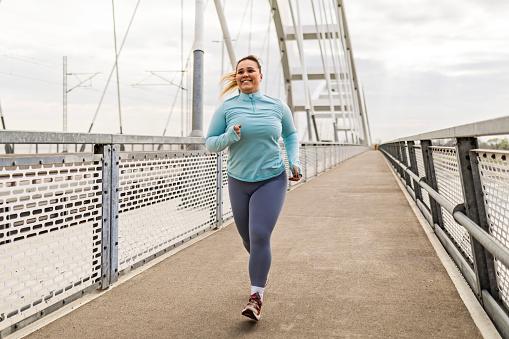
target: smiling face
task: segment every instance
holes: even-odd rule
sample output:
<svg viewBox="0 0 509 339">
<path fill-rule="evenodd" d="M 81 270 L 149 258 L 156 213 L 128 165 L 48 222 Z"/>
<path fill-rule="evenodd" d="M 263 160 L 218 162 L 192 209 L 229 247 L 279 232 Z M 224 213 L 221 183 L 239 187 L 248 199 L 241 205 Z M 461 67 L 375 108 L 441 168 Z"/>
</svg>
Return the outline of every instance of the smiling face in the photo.
<svg viewBox="0 0 509 339">
<path fill-rule="evenodd" d="M 237 67 L 236 76 L 236 80 L 239 88 L 241 92 L 245 94 L 249 94 L 257 92 L 260 90 L 260 83 L 263 76 L 260 72 L 258 65 L 255 61 L 247 59 L 238 63 Z"/>
</svg>

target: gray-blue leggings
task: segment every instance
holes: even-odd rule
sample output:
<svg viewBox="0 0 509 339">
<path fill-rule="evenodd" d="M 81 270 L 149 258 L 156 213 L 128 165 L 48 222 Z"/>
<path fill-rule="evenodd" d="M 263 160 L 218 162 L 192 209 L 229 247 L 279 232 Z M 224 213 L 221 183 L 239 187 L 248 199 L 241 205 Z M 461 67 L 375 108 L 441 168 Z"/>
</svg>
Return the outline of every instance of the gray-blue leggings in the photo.
<svg viewBox="0 0 509 339">
<path fill-rule="evenodd" d="M 287 179 L 286 172 L 283 173 L 273 178 L 258 182 L 246 182 L 238 180 L 228 176 L 229 193 L 233 214 L 237 229 L 243 241 L 244 246 L 250 254 L 249 267 L 249 273 L 252 286 L 264 287 L 266 282 L 272 259 L 270 243 L 270 238 L 284 203 L 287 189 Z"/>
</svg>

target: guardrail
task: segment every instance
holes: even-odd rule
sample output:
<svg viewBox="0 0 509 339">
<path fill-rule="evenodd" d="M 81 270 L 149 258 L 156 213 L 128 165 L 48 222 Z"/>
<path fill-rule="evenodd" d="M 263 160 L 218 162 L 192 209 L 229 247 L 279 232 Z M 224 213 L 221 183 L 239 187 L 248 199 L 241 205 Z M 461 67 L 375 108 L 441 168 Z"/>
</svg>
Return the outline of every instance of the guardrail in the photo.
<svg viewBox="0 0 509 339">
<path fill-rule="evenodd" d="M 0 132 L 0 143 L 7 145 L 6 150 L 30 150 L 26 145 L 36 145 L 30 151 L 39 152 L 53 144 L 58 151 L 86 149 L 89 153 L 0 154 L 0 339 L 95 289 L 106 289 L 121 276 L 195 237 L 232 219 L 226 176 L 227 153 L 211 154 L 203 149 L 204 138 L 191 138 L 59 133 L 19 132 Z M 368 150 L 365 146 L 331 143 L 302 143 L 300 158 L 304 182 L 355 155 Z M 289 190 L 295 183 L 289 181 Z"/>
<path fill-rule="evenodd" d="M 473 291 L 502 336 L 509 338 L 509 183 L 509 152 L 478 148 L 478 137 L 505 134 L 509 134 L 509 116 L 403 138 L 378 146 L 394 168 L 424 216 L 447 251 L 454 260 Z M 432 141 L 440 139 L 454 139 L 455 147 L 433 146 Z"/>
</svg>

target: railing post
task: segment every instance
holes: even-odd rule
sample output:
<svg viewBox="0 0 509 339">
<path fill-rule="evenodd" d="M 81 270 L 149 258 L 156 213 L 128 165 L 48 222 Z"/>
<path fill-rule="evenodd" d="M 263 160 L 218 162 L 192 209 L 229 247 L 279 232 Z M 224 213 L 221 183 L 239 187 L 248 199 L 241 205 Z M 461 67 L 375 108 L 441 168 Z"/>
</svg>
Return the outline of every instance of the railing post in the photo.
<svg viewBox="0 0 509 339">
<path fill-rule="evenodd" d="M 435 172 L 433 160 L 432 152 L 430 148 L 432 145 L 430 140 L 421 140 L 421 146 L 426 176 L 425 177 L 426 183 L 438 192 L 438 187 Z M 443 228 L 442 214 L 440 205 L 430 196 L 429 196 L 431 208 L 432 219 L 433 223 L 432 228 L 433 228 L 437 225 L 442 228 Z"/>
<path fill-rule="evenodd" d="M 483 189 L 481 180 L 480 175 L 479 167 L 479 163 L 477 159 L 477 152 L 470 150 L 470 160 L 472 171 L 472 177 L 474 182 L 474 186 L 477 205 L 478 211 L 479 221 L 478 225 L 484 230 L 489 233 L 489 226 L 486 213 Z M 489 252 L 485 250 L 485 255 L 490 285 L 490 289 L 491 295 L 495 300 L 499 300 L 499 290 L 498 288 L 496 268 L 495 268 L 493 255 Z"/>
<path fill-rule="evenodd" d="M 102 214 L 101 255 L 101 288 L 106 289 L 113 283 L 118 280 L 118 196 L 119 174 L 119 164 L 118 145 L 94 145 L 94 154 L 102 154 Z"/>
<path fill-rule="evenodd" d="M 111 186 L 111 204 L 110 211 L 112 220 L 110 224 L 111 228 L 110 241 L 110 284 L 118 281 L 118 255 L 119 233 L 119 200 L 120 178 L 119 168 L 120 160 L 120 152 L 122 145 L 114 144 L 111 151 L 111 179 L 112 177 Z"/>
<path fill-rule="evenodd" d="M 409 158 L 410 165 L 410 169 L 415 175 L 419 176 L 417 162 L 415 152 L 415 142 L 413 141 L 408 141 L 407 143 Z M 419 184 L 419 183 L 414 180 L 414 191 L 416 200 L 418 200 L 422 202 L 422 195 L 421 188 Z"/>
<path fill-rule="evenodd" d="M 315 176 L 318 176 L 319 172 L 319 166 L 318 151 L 318 147 L 315 143 L 314 150 L 315 148 Z"/>
<path fill-rule="evenodd" d="M 217 178 L 216 183 L 217 187 L 216 198 L 217 203 L 216 208 L 216 229 L 220 229 L 223 223 L 223 152 L 217 152 Z"/>
<path fill-rule="evenodd" d="M 336 144 L 335 146 L 334 144 L 334 165 L 335 167 L 338 163 L 337 160 L 338 156 L 337 151 L 338 153 L 338 147 L 340 147 Z"/>
<path fill-rule="evenodd" d="M 330 148 L 329 146 L 325 146 L 323 149 L 323 153 L 325 157 L 329 162 L 329 167 L 327 167 L 327 169 L 331 169 L 332 167 L 332 160 L 330 156 Z M 325 164 L 327 165 L 327 161 Z"/>
<path fill-rule="evenodd" d="M 305 178 L 303 178 L 305 182 L 308 180 L 307 165 L 307 146 L 305 143 L 304 148 L 304 163 L 305 164 L 301 165 L 303 171 L 304 177 Z"/>
<path fill-rule="evenodd" d="M 456 151 L 464 199 L 464 205 L 467 217 L 479 225 L 486 231 L 489 232 L 486 220 L 482 195 L 482 189 L 477 166 L 476 161 L 472 161 L 470 151 L 477 148 L 477 138 L 471 137 L 465 138 L 456 138 Z M 475 238 L 470 235 L 470 240 L 474 265 L 474 269 L 476 276 L 477 290 L 479 293 L 476 297 L 482 302 L 482 289 L 490 291 L 496 300 L 498 295 L 496 279 L 496 274 L 492 256 Z M 480 222 L 484 218 L 484 224 Z"/>
<path fill-rule="evenodd" d="M 110 214 L 111 202 L 111 145 L 94 145 L 94 154 L 102 154 L 102 224 L 101 231 L 102 229 L 101 240 L 102 245 L 101 248 L 101 288 L 104 289 L 108 288 L 110 284 L 110 244 L 111 222 Z"/>
<path fill-rule="evenodd" d="M 400 141 L 400 146 L 402 159 L 402 163 L 407 167 L 409 167 L 409 162 L 407 158 L 407 154 L 406 149 L 407 146 L 403 140 L 401 143 Z M 412 187 L 411 184 L 410 176 L 407 172 L 403 170 L 404 178 L 407 186 L 411 188 Z"/>
<path fill-rule="evenodd" d="M 391 146 L 391 151 L 393 152 L 391 152 L 394 158 L 397 159 L 398 159 L 397 149 L 396 147 L 396 143 L 392 143 Z M 397 166 L 395 166 L 397 174 L 399 175 L 400 174 L 399 167 Z"/>
<path fill-rule="evenodd" d="M 402 155 L 402 144 L 401 142 L 397 142 L 396 144 L 395 142 L 396 152 L 396 158 L 398 161 L 402 163 L 403 162 Z M 404 179 L 405 177 L 405 173 L 401 167 L 400 166 L 396 166 L 400 175 L 401 179 Z"/>
</svg>

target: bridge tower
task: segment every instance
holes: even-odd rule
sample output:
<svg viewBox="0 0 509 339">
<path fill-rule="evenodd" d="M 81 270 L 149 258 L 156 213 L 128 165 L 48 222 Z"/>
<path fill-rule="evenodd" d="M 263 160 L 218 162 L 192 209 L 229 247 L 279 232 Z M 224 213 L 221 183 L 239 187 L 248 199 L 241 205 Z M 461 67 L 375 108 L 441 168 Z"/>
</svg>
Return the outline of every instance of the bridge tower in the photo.
<svg viewBox="0 0 509 339">
<path fill-rule="evenodd" d="M 361 89 L 356 71 L 352 48 L 343 4 L 343 0 L 330 0 L 310 1 L 306 7 L 298 1 L 276 1 L 270 0 L 273 11 L 273 18 L 279 44 L 288 104 L 298 119 L 300 115 L 305 115 L 308 141 L 334 141 L 365 144 L 369 143 L 366 112 L 362 100 Z M 304 10 L 306 14 L 306 23 L 301 15 Z"/>
<path fill-rule="evenodd" d="M 369 125 L 362 90 L 358 80 L 343 3 L 343 0 L 315 0 L 303 2 L 296 0 L 269 0 L 272 18 L 276 32 L 287 102 L 294 115 L 295 122 L 299 130 L 305 130 L 304 135 L 299 135 L 302 141 L 329 141 L 369 145 Z M 235 65 L 233 48 L 220 0 L 215 0 L 216 7 L 231 63 Z M 301 13 L 307 14 L 301 17 Z"/>
</svg>

